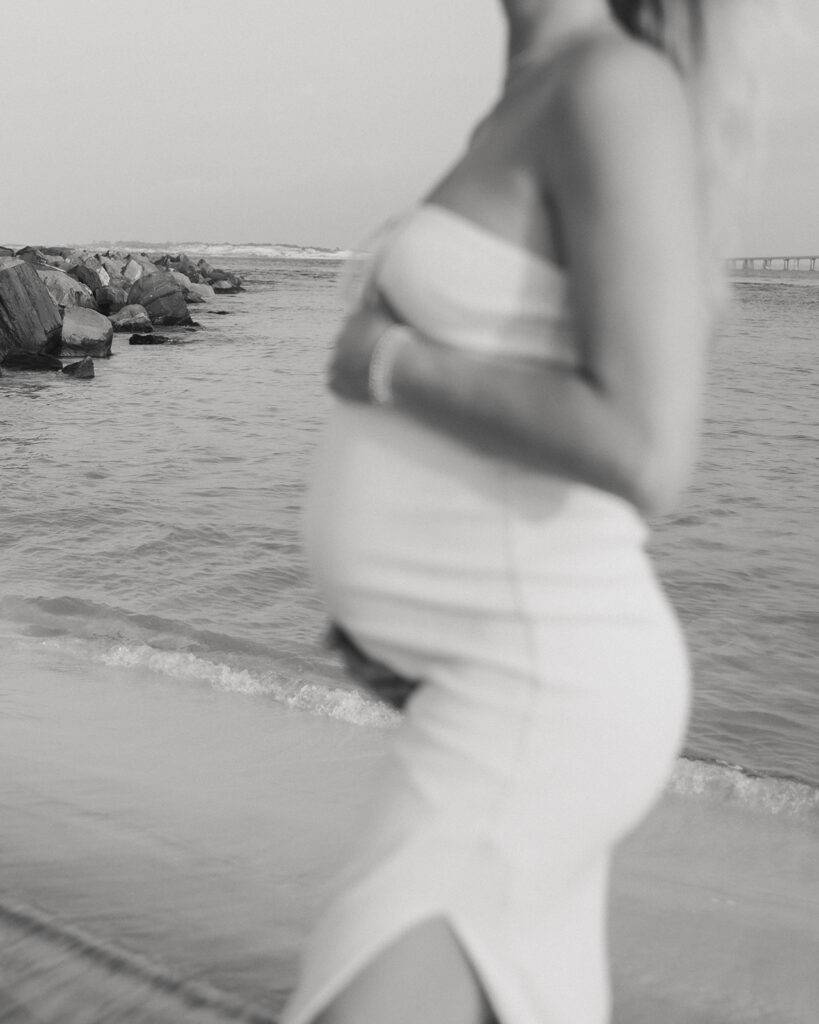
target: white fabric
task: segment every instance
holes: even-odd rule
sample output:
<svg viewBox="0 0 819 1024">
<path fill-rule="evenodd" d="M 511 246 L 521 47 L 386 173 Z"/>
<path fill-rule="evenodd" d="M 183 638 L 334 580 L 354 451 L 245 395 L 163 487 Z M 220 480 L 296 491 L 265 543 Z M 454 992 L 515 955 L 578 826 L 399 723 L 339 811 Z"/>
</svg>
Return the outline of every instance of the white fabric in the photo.
<svg viewBox="0 0 819 1024">
<path fill-rule="evenodd" d="M 311 560 L 329 612 L 373 657 L 422 682 L 395 734 L 377 802 L 340 896 L 327 911 L 310 944 L 283 1024 L 308 1024 L 362 967 L 415 924 L 436 916 L 446 918 L 473 963 L 502 1024 L 604 1024 L 609 1006 L 605 937 L 606 874 L 613 844 L 640 819 L 661 790 L 682 737 L 688 705 L 688 666 L 680 633 L 643 552 L 644 524 L 628 503 L 596 489 L 489 458 L 386 409 L 339 403 L 334 411 L 315 479 L 307 527 Z M 529 358 L 567 359 L 565 282 L 558 269 L 440 208 L 422 207 L 397 231 L 376 265 L 379 282 L 407 320 L 446 341 Z M 540 310 L 536 330 L 522 310 Z"/>
<path fill-rule="evenodd" d="M 519 358 L 549 359 L 572 365 L 576 359 L 566 298 L 566 278 L 559 266 L 492 234 L 457 213 L 432 203 L 415 208 L 396 224 L 376 261 L 376 272 L 381 290 L 402 319 L 445 344 L 461 345 L 473 351 Z"/>
</svg>

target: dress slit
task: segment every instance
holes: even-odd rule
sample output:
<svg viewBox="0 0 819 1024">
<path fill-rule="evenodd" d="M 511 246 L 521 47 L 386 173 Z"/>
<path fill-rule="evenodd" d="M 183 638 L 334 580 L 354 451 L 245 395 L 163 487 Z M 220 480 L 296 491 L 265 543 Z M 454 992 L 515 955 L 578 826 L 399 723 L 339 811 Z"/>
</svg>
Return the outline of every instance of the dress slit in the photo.
<svg viewBox="0 0 819 1024">
<path fill-rule="evenodd" d="M 484 936 L 480 921 L 470 921 L 466 909 L 473 900 L 478 878 L 478 891 L 492 894 L 492 906 L 483 908 L 483 919 L 501 926 L 496 906 L 503 902 L 506 887 L 501 880 L 487 877 L 487 860 L 469 849 L 469 843 L 459 844 L 460 851 L 428 834 L 410 841 L 358 884 L 342 892 L 326 911 L 311 941 L 311 955 L 306 958 L 298 991 L 304 994 L 289 1005 L 283 1024 L 312 1024 L 361 972 L 414 929 L 432 920 L 443 920 L 460 948 L 492 1012 L 492 1024 L 541 1024 L 533 1006 L 528 1006 L 503 955 L 503 940 L 498 931 Z M 438 862 L 439 870 L 430 878 L 429 862 Z"/>
<path fill-rule="evenodd" d="M 291 1008 L 286 1024 L 314 1024 L 333 1002 L 371 965 L 415 930 L 429 923 L 441 921 L 450 932 L 453 940 L 459 948 L 489 1010 L 488 1024 L 509 1024 L 513 1021 L 524 1020 L 537 1024 L 535 1015 L 528 1012 L 524 1018 L 520 1012 L 505 1014 L 504 1007 L 510 1002 L 511 994 L 503 991 L 497 960 L 484 946 L 479 937 L 446 909 L 431 907 L 419 911 L 416 915 L 394 921 L 392 928 L 380 935 L 373 935 L 367 947 L 360 949 L 313 991 L 309 1000 L 302 1006 Z"/>
</svg>

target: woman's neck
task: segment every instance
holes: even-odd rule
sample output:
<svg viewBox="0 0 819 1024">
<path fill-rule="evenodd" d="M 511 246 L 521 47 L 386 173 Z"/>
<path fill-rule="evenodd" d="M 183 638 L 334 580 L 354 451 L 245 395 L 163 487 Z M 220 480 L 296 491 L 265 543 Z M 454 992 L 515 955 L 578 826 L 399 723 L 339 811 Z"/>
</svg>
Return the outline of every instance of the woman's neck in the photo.
<svg viewBox="0 0 819 1024">
<path fill-rule="evenodd" d="M 607 0 L 502 0 L 508 25 L 507 61 L 508 77 L 523 65 L 545 58 L 560 48 L 562 41 L 583 30 L 610 21 L 611 17 Z"/>
</svg>

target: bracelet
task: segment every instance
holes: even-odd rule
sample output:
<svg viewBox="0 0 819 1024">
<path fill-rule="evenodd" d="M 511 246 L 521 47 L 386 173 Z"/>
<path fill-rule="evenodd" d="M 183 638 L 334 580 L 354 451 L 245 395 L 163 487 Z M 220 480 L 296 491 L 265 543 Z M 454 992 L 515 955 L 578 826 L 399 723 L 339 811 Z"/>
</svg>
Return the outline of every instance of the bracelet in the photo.
<svg viewBox="0 0 819 1024">
<path fill-rule="evenodd" d="M 402 344 L 407 337 L 404 325 L 392 323 L 379 337 L 373 349 L 370 361 L 368 375 L 368 391 L 371 401 L 377 405 L 391 405 L 394 400 L 392 384 L 393 373 L 397 357 Z"/>
</svg>

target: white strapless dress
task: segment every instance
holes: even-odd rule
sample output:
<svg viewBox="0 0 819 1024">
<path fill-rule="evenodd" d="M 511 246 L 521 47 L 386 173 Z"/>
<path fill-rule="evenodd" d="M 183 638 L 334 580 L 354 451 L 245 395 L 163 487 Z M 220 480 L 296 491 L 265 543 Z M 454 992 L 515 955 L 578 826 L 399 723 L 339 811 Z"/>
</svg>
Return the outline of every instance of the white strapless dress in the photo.
<svg viewBox="0 0 819 1024">
<path fill-rule="evenodd" d="M 375 804 L 341 888 L 310 941 L 283 1024 L 307 1024 L 371 960 L 416 924 L 444 917 L 466 951 L 501 1024 L 603 1024 L 610 1014 L 605 917 L 608 868 L 613 845 L 640 820 L 661 791 L 682 739 L 688 710 L 689 674 L 681 634 L 644 553 L 645 525 L 629 503 L 602 491 L 477 452 L 390 409 L 340 403 L 334 409 L 314 483 L 307 529 L 313 570 L 331 616 L 375 658 L 421 682 L 394 735 Z M 565 276 L 559 268 L 443 208 L 429 204 L 418 207 L 392 232 L 375 263 L 377 282 L 401 317 L 438 341 L 497 358 L 576 363 Z"/>
</svg>

